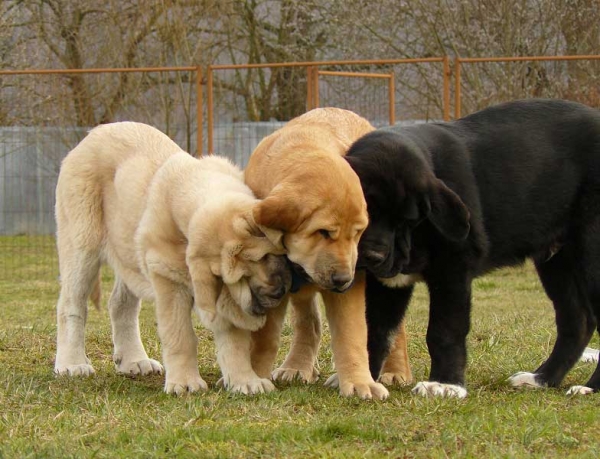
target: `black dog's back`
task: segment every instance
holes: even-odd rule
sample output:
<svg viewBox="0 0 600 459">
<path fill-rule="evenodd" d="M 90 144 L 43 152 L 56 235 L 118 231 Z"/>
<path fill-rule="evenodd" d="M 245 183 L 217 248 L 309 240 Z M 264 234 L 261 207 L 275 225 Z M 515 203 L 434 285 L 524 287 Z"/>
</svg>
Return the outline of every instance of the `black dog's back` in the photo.
<svg viewBox="0 0 600 459">
<path fill-rule="evenodd" d="M 579 196 L 588 196 L 587 190 L 600 189 L 600 112 L 578 103 L 556 100 L 524 100 L 492 107 L 445 126 L 463 139 L 477 185 L 490 252 L 485 265 L 486 269 L 517 263 L 530 256 L 543 256 L 568 236 L 571 226 L 577 225 L 582 203 Z"/>
</svg>

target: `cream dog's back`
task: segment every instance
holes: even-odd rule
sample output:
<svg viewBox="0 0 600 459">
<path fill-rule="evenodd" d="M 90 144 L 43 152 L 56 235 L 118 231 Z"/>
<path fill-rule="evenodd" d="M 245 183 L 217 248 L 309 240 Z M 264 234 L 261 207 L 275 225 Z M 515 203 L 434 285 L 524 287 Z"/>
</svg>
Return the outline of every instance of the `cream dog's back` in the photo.
<svg viewBox="0 0 600 459">
<path fill-rule="evenodd" d="M 135 276 L 136 268 L 135 247 L 121 242 L 133 240 L 133 234 L 145 208 L 148 187 L 156 171 L 170 156 L 183 151 L 168 137 L 152 127 L 140 123 L 124 122 L 98 126 L 92 130 L 86 138 L 72 150 L 62 163 L 56 192 L 57 244 L 87 247 L 91 250 L 100 250 L 108 261 L 118 263 L 121 272 Z M 66 272 L 62 265 L 73 261 L 68 259 L 61 259 L 61 272 Z M 132 284 L 141 284 L 140 278 Z M 76 222 L 87 222 L 83 226 Z"/>
<path fill-rule="evenodd" d="M 69 234 L 58 234 L 59 243 L 85 239 L 87 248 L 98 247 L 101 251 L 102 261 L 109 263 L 139 298 L 153 299 L 153 293 L 148 279 L 140 270 L 139 250 L 131 241 L 140 239 L 139 233 L 149 233 L 144 228 L 150 225 L 156 236 L 171 240 L 176 234 L 180 238 L 182 251 L 178 261 L 181 266 L 182 281 L 188 277 L 185 261 L 185 231 L 192 215 L 208 196 L 222 196 L 234 191 L 238 200 L 240 195 L 248 196 L 248 202 L 255 199 L 243 182 L 243 173 L 226 159 L 219 157 L 193 158 L 164 134 L 148 125 L 131 122 L 123 122 L 98 126 L 63 161 L 57 189 L 57 217 L 60 229 L 66 229 Z M 66 220 L 87 222 L 86 225 L 63 224 Z M 140 225 L 145 212 L 153 221 Z"/>
</svg>

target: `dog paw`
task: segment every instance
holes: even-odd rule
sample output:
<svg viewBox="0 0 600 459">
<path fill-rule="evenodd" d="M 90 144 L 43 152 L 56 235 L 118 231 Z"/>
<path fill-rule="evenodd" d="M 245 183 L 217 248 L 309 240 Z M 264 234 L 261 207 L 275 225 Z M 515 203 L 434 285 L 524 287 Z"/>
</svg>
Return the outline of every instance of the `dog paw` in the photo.
<svg viewBox="0 0 600 459">
<path fill-rule="evenodd" d="M 279 381 L 290 382 L 295 380 L 299 380 L 305 383 L 312 383 L 316 382 L 319 376 L 319 371 L 314 367 L 310 370 L 291 368 L 280 367 L 272 372 L 272 380 Z"/>
<path fill-rule="evenodd" d="M 139 361 L 126 363 L 121 363 L 116 365 L 117 369 L 117 373 L 122 374 L 134 376 L 140 375 L 144 376 L 154 374 L 163 374 L 164 369 L 162 365 L 158 361 L 151 359 L 144 359 Z"/>
<path fill-rule="evenodd" d="M 379 377 L 377 381 L 385 385 L 395 385 L 406 386 L 412 382 L 412 378 L 407 379 L 404 374 L 400 373 L 395 373 L 390 372 L 386 373 L 382 373 Z"/>
<path fill-rule="evenodd" d="M 424 381 L 417 383 L 411 392 L 416 395 L 419 395 L 425 397 L 433 397 L 456 398 L 461 399 L 467 397 L 467 392 L 465 388 L 459 385 L 450 384 L 446 384 L 430 381 Z"/>
<path fill-rule="evenodd" d="M 389 392 L 382 384 L 374 381 L 356 382 L 348 382 L 340 383 L 339 377 L 337 373 L 336 373 L 329 377 L 325 384 L 328 387 L 335 388 L 339 388 L 340 394 L 347 397 L 355 395 L 362 399 L 367 400 L 373 399 L 378 400 L 384 400 L 388 398 Z"/>
<path fill-rule="evenodd" d="M 165 384 L 164 391 L 168 394 L 175 394 L 179 396 L 188 393 L 195 393 L 201 391 L 206 391 L 208 387 L 207 383 L 198 375 L 186 378 L 182 380 L 171 379 L 167 377 Z"/>
<path fill-rule="evenodd" d="M 93 375 L 95 372 L 94 368 L 89 364 L 75 364 L 77 365 L 56 366 L 54 370 L 56 374 L 61 376 L 78 377 L 82 376 L 87 377 Z"/>
<path fill-rule="evenodd" d="M 584 351 L 582 355 L 579 360 L 583 362 L 590 363 L 597 363 L 599 360 L 600 352 L 599 350 L 587 347 Z"/>
<path fill-rule="evenodd" d="M 247 395 L 251 395 L 269 393 L 277 389 L 269 379 L 257 378 L 248 379 L 241 381 L 227 381 L 222 377 L 217 384 L 224 386 L 229 392 Z"/>
<path fill-rule="evenodd" d="M 566 395 L 588 395 L 594 393 L 594 389 L 590 388 L 590 387 L 578 385 L 573 385 L 575 386 L 570 387 L 566 393 Z"/>
<path fill-rule="evenodd" d="M 533 373 L 525 372 L 518 372 L 508 378 L 508 382 L 514 387 L 540 388 L 544 386 L 536 381 L 537 374 Z"/>
</svg>

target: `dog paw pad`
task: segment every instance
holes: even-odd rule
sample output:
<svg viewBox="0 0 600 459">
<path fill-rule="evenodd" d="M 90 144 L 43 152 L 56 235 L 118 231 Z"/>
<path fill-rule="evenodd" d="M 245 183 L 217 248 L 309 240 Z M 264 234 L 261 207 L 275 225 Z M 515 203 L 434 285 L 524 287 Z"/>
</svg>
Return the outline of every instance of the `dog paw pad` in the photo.
<svg viewBox="0 0 600 459">
<path fill-rule="evenodd" d="M 419 395 L 425 397 L 433 397 L 456 398 L 461 399 L 467 397 L 467 392 L 465 388 L 461 386 L 452 384 L 447 384 L 430 381 L 424 381 L 417 383 L 411 392 L 416 395 Z"/>
</svg>

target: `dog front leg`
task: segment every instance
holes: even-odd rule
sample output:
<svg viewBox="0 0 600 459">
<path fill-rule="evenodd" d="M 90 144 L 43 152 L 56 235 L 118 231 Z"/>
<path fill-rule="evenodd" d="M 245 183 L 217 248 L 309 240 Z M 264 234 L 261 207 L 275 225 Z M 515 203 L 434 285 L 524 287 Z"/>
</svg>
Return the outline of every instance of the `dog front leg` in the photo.
<svg viewBox="0 0 600 459">
<path fill-rule="evenodd" d="M 150 277 L 155 293 L 158 331 L 162 346 L 163 361 L 166 375 L 165 392 L 179 395 L 189 392 L 193 393 L 208 388 L 207 384 L 200 376 L 197 361 L 197 345 L 198 341 L 193 328 L 191 314 L 193 303 L 193 298 L 189 289 L 166 278 L 152 271 Z"/>
<path fill-rule="evenodd" d="M 307 383 L 315 382 L 318 378 L 319 374 L 317 363 L 317 359 L 322 330 L 319 306 L 315 289 L 305 288 L 305 290 L 291 296 L 292 310 L 292 341 L 290 349 L 282 365 L 273 372 L 273 380 L 291 381 L 297 379 Z"/>
<path fill-rule="evenodd" d="M 251 362 L 253 370 L 262 378 L 272 378 L 271 372 L 278 353 L 283 325 L 287 308 L 288 297 L 285 297 L 279 306 L 268 311 L 265 325 L 256 331 L 252 332 Z M 273 379 L 277 379 L 274 372 Z"/>
<path fill-rule="evenodd" d="M 341 294 L 327 291 L 322 293 L 325 303 L 326 313 L 330 330 L 335 366 L 338 373 L 327 381 L 326 385 L 332 386 L 337 385 L 342 395 L 349 396 L 355 394 L 364 399 L 386 399 L 390 394 L 383 385 L 374 381 L 370 373 L 367 346 L 367 331 L 365 299 L 365 272 L 357 272 L 354 285 L 346 292 Z"/>
<path fill-rule="evenodd" d="M 217 360 L 223 376 L 219 382 L 228 390 L 234 393 L 250 394 L 267 393 L 273 391 L 275 387 L 270 380 L 257 375 L 252 366 L 251 357 L 252 338 L 250 331 L 235 327 L 229 321 L 209 312 L 200 310 L 200 316 L 203 324 L 213 331 L 217 355 Z"/>
<path fill-rule="evenodd" d="M 467 394 L 464 384 L 467 354 L 466 347 L 466 339 L 469 332 L 470 324 L 471 294 L 471 280 L 459 275 L 452 276 L 448 270 L 445 274 L 444 281 L 428 281 L 430 297 L 430 315 L 427 333 L 427 343 L 431 359 L 431 369 L 429 381 L 419 382 L 413 389 L 413 393 L 424 396 L 434 396 L 464 398 Z"/>
</svg>

